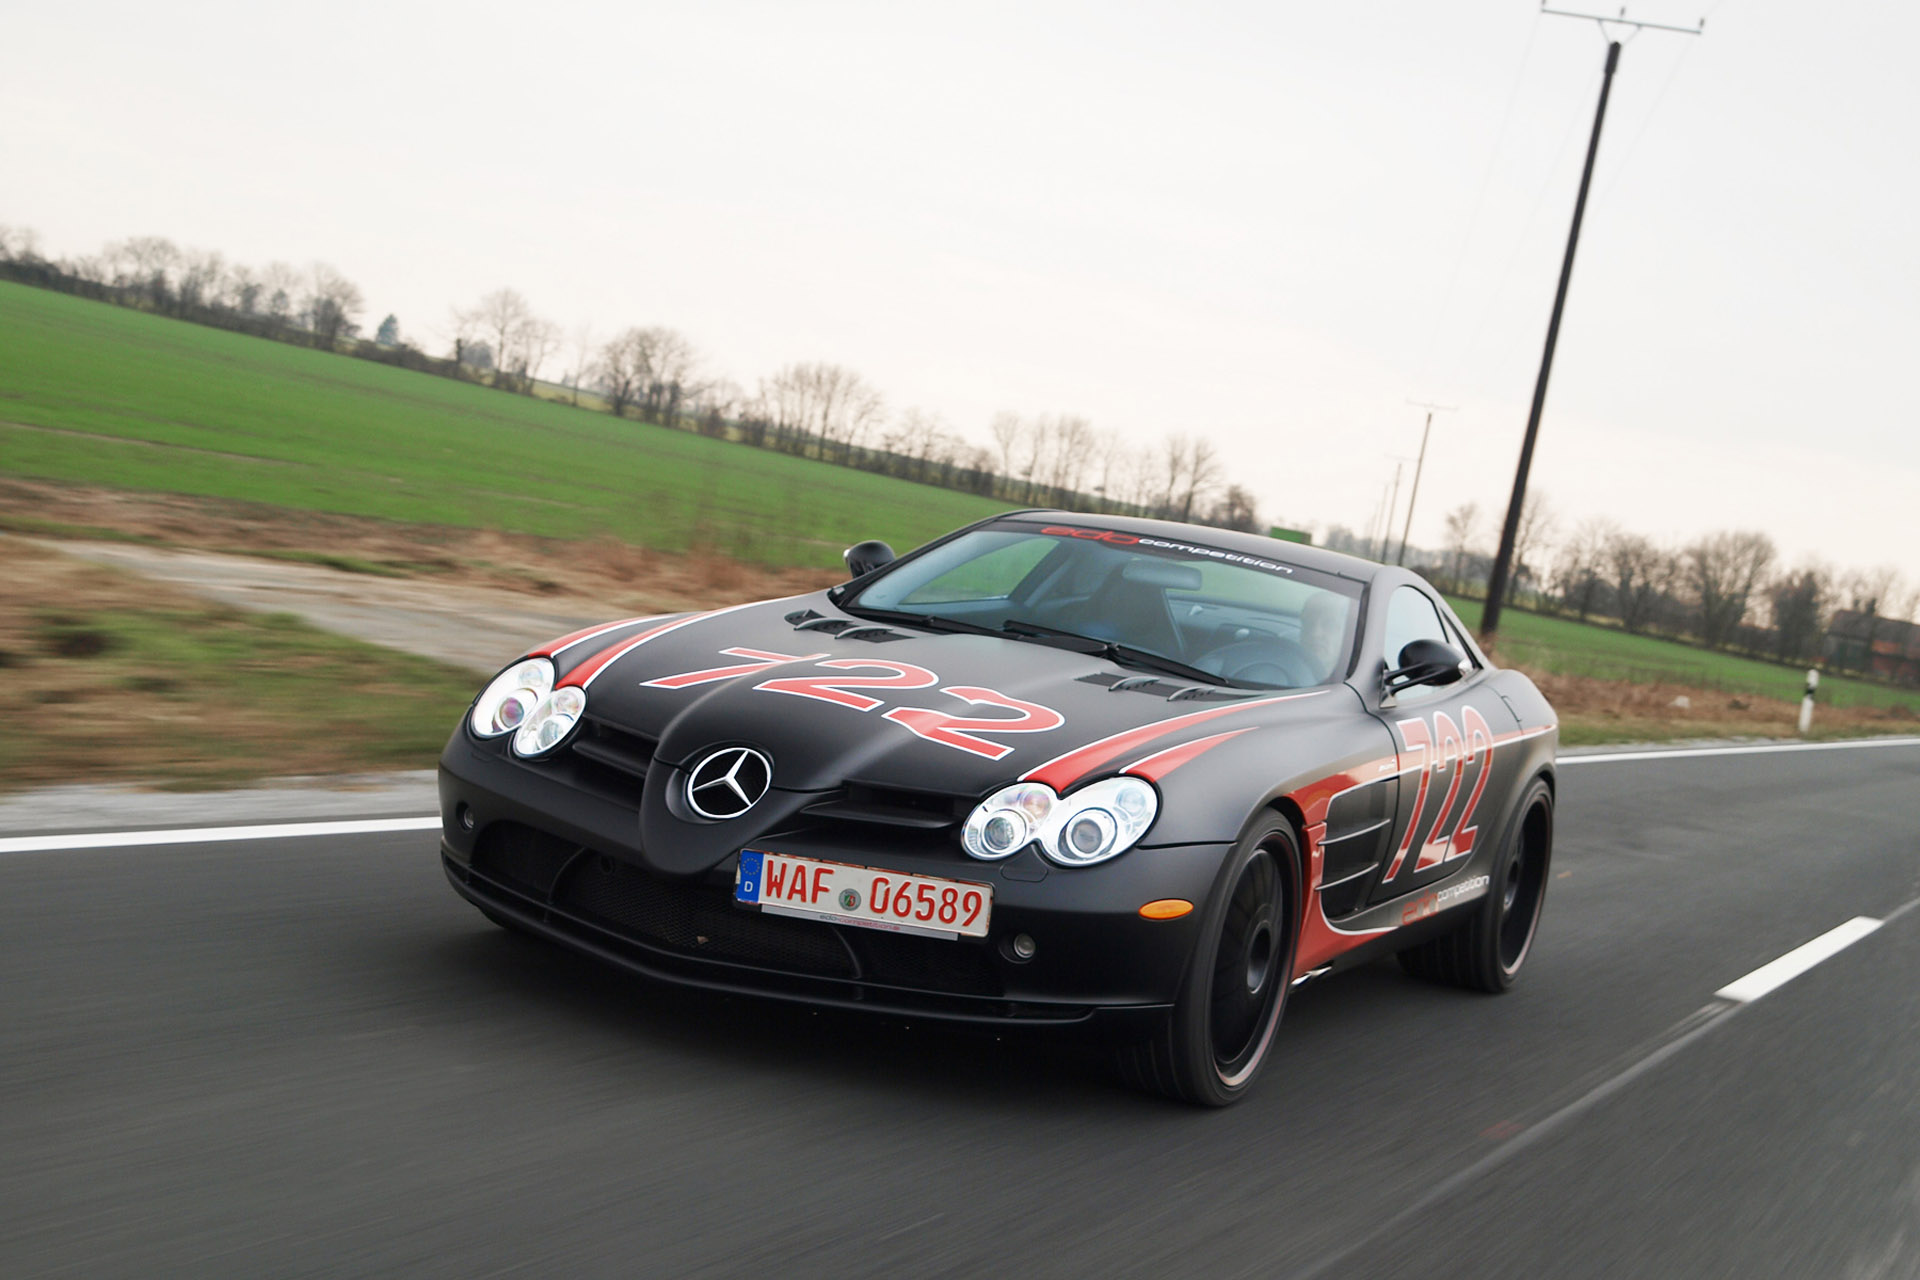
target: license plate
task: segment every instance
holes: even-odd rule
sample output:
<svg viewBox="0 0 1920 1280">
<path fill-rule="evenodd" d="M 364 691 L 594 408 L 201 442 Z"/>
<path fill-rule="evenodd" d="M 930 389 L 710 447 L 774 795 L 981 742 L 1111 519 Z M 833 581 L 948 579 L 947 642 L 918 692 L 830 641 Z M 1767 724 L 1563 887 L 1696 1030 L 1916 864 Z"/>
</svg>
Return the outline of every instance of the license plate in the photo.
<svg viewBox="0 0 1920 1280">
<path fill-rule="evenodd" d="M 888 871 L 746 849 L 739 856 L 735 893 L 737 902 L 754 905 L 766 912 L 903 933 L 949 938 L 986 936 L 993 896 L 991 885 Z"/>
</svg>

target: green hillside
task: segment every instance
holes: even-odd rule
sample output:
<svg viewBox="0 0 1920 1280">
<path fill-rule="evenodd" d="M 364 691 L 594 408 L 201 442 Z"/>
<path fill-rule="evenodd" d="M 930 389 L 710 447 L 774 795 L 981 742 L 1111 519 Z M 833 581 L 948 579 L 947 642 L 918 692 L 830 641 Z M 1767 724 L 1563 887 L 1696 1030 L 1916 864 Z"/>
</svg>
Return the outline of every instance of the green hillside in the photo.
<svg viewBox="0 0 1920 1280">
<path fill-rule="evenodd" d="M 303 509 L 571 538 L 605 536 L 672 551 L 700 547 L 771 565 L 836 566 L 841 548 L 866 536 L 908 547 L 1000 508 L 990 500 L 670 430 L 355 359 L 205 327 L 0 281 L 0 472 L 40 478 L 255 501 Z"/>
<path fill-rule="evenodd" d="M 1803 690 L 1806 671 L 1644 635 L 1633 635 L 1611 627 L 1509 609 L 1502 612 L 1499 659 L 1560 674 L 1637 684 L 1664 683 L 1799 701 Z M 1835 675 L 1823 675 L 1818 700 L 1828 706 L 1906 707 L 1920 709 L 1920 693 Z M 1478 627 L 1484 605 L 1479 601 L 1449 595 L 1448 600 L 1468 627 Z"/>
</svg>

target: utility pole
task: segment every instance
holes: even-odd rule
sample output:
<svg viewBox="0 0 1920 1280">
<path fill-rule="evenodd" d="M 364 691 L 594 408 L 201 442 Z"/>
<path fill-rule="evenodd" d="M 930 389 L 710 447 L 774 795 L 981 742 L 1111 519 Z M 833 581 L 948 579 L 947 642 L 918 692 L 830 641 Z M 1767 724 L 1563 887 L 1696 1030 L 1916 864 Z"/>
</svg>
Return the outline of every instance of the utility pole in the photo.
<svg viewBox="0 0 1920 1280">
<path fill-rule="evenodd" d="M 1455 412 L 1453 407 L 1409 400 L 1407 403 L 1427 410 L 1421 445 L 1412 485 L 1400 547 L 1395 561 L 1396 565 L 1404 566 L 1408 537 L 1429 438 L 1434 412 Z"/>
<path fill-rule="evenodd" d="M 1382 524 L 1378 560 L 1385 564 L 1386 552 L 1391 540 L 1391 523 L 1392 515 L 1397 509 L 1398 494 L 1404 465 L 1404 459 L 1396 461 L 1396 469 L 1392 489 L 1392 496 L 1388 504 L 1386 517 Z"/>
<path fill-rule="evenodd" d="M 1609 43 L 1602 85 L 1547 334 L 1510 502 L 1490 577 L 1480 633 L 1484 646 L 1492 648 L 1512 566 L 1511 562 L 1526 493 L 1526 488 L 1560 327 L 1613 78 L 1618 65 L 1622 44 L 1609 30 L 1610 26 L 1631 27 L 1635 32 L 1650 29 L 1698 36 L 1704 30 L 1704 17 L 1695 29 L 1626 19 L 1624 7 L 1617 18 L 1545 8 L 1543 2 L 1542 14 L 1594 20 Z"/>
</svg>

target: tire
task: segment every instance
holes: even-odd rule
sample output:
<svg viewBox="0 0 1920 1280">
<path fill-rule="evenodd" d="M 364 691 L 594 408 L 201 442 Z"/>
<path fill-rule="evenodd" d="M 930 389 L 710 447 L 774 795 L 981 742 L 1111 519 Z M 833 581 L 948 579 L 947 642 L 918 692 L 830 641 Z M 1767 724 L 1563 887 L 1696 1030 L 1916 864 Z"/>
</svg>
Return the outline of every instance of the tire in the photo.
<svg viewBox="0 0 1920 1280">
<path fill-rule="evenodd" d="M 1198 1106 L 1223 1107 L 1245 1096 L 1264 1067 L 1290 988 L 1299 930 L 1300 861 L 1296 836 L 1283 816 L 1267 811 L 1242 835 L 1215 890 L 1172 1013 L 1155 1035 L 1119 1050 L 1121 1073 L 1135 1086 Z"/>
<path fill-rule="evenodd" d="M 1412 976 L 1453 986 L 1495 994 L 1509 990 L 1519 976 L 1538 930 L 1550 871 L 1553 825 L 1553 795 L 1543 780 L 1536 778 L 1523 796 L 1516 820 L 1491 874 L 1488 892 L 1478 907 L 1457 929 L 1398 953 L 1402 968 Z"/>
</svg>

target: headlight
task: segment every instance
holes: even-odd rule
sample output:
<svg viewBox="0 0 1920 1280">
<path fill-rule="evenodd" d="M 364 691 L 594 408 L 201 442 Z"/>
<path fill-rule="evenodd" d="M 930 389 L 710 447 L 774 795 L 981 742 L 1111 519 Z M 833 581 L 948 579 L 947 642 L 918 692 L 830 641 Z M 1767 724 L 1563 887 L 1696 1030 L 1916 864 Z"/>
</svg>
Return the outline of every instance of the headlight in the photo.
<svg viewBox="0 0 1920 1280">
<path fill-rule="evenodd" d="M 553 689 L 554 671 L 551 662 L 544 658 L 533 658 L 516 663 L 494 679 L 476 701 L 470 716 L 470 728 L 477 736 L 491 738 L 514 732 L 521 728 Z"/>
<path fill-rule="evenodd" d="M 566 686 L 554 690 L 545 697 L 514 733 L 513 748 L 515 754 L 524 757 L 533 757 L 548 753 L 563 743 L 573 732 L 586 705 L 586 693 L 578 687 Z"/>
<path fill-rule="evenodd" d="M 1086 866 L 1106 860 L 1133 846 L 1150 827 L 1157 812 L 1158 798 L 1153 786 L 1141 779 L 1123 776 L 1103 780 L 1062 799 L 1041 783 L 1022 783 L 1002 789 L 973 809 L 962 831 L 963 846 L 970 855 L 981 860 L 1003 860 L 1035 841 L 1050 860 L 1065 866 Z"/>
<path fill-rule="evenodd" d="M 976 807 L 966 822 L 962 835 L 963 844 L 969 854 L 981 860 L 1000 860 L 1017 853 L 1047 828 L 1050 816 L 1058 803 L 1055 793 L 1044 784 L 1024 783 L 1002 789 Z"/>
</svg>

